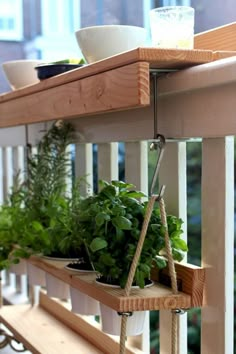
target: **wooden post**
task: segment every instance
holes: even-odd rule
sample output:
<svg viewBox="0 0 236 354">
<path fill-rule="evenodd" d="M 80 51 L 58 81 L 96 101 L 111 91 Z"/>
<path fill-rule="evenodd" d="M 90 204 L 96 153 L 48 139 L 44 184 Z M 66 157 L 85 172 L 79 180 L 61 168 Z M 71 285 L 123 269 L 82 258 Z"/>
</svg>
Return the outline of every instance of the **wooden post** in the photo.
<svg viewBox="0 0 236 354">
<path fill-rule="evenodd" d="M 98 144 L 98 180 L 103 179 L 107 181 L 116 180 L 118 179 L 118 143 L 113 142 L 115 143 L 104 143 Z"/>
<path fill-rule="evenodd" d="M 137 190 L 140 190 L 148 196 L 148 147 L 147 142 L 143 141 L 138 142 L 131 142 L 125 144 L 125 180 L 129 183 L 133 183 L 136 187 Z M 146 315 L 144 327 L 144 332 L 140 336 L 130 337 L 127 342 L 140 349 L 146 354 L 150 354 L 150 316 L 148 311 Z"/>
<path fill-rule="evenodd" d="M 173 214 L 179 216 L 184 222 L 184 234 L 183 238 L 187 240 L 187 207 L 186 202 L 187 198 L 186 181 L 186 142 L 181 142 L 179 143 L 171 142 L 166 144 L 166 147 L 161 165 L 159 183 L 166 186 L 164 198 L 166 205 L 166 210 L 168 214 Z M 167 354 L 171 353 L 171 311 L 162 310 L 160 313 L 160 354 Z M 187 314 L 179 316 L 179 354 L 187 354 Z"/>
<path fill-rule="evenodd" d="M 201 353 L 228 354 L 233 354 L 233 324 L 234 308 L 233 304 L 234 298 L 233 290 L 234 282 L 234 197 L 234 141 L 233 137 L 225 137 L 227 138 L 203 139 L 203 145 L 202 178 L 202 264 L 206 269 L 206 283 L 204 299 L 206 304 L 202 310 L 202 316 Z"/>
<path fill-rule="evenodd" d="M 82 195 L 86 196 L 91 194 L 93 190 L 93 157 L 92 144 L 76 144 L 75 147 L 75 174 L 77 178 L 85 178 L 87 184 L 82 184 L 81 187 L 81 191 Z"/>
</svg>

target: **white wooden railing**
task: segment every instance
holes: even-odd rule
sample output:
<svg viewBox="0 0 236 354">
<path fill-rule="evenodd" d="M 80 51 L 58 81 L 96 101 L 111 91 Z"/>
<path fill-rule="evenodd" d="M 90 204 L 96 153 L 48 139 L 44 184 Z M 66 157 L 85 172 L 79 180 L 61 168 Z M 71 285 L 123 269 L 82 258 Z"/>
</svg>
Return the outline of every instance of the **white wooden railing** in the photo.
<svg viewBox="0 0 236 354">
<path fill-rule="evenodd" d="M 160 181 L 166 185 L 165 198 L 168 212 L 178 214 L 185 222 L 185 235 L 187 238 L 186 158 L 186 142 L 179 140 L 186 137 L 202 137 L 202 240 L 202 263 L 206 270 L 205 304 L 202 310 L 201 354 L 233 354 L 233 296 L 234 204 L 234 140 L 232 135 L 236 134 L 235 121 L 235 100 L 234 96 L 236 77 L 235 72 L 236 60 L 226 60 L 218 64 L 212 63 L 185 70 L 160 80 L 159 129 L 163 134 L 176 139 L 168 141 L 164 159 L 161 166 Z M 152 125 L 153 116 L 151 106 L 133 112 L 127 111 L 122 113 L 117 112 L 104 115 L 86 117 L 75 120 L 75 125 L 80 133 L 80 143 L 76 147 L 76 175 L 88 175 L 92 186 L 92 143 L 98 143 L 98 178 L 108 179 L 118 179 L 118 154 L 117 141 L 121 140 L 125 141 L 125 178 L 148 194 L 148 164 L 147 151 L 148 145 L 144 138 L 153 136 Z M 11 157 L 12 149 L 6 146 L 21 146 L 25 144 L 25 132 L 23 128 L 13 128 L 8 130 L 0 130 L 2 150 L 0 163 L 4 166 L 1 178 L 0 194 L 2 201 L 12 182 L 13 162 Z M 170 311 L 161 311 L 160 322 L 160 354 L 170 354 Z M 186 314 L 180 317 L 179 344 L 179 354 L 187 354 L 187 337 Z M 145 352 L 149 354 L 149 333 L 148 324 L 140 345 Z M 39 137 L 40 125 L 35 125 L 28 137 L 33 144 Z M 20 150 L 13 149 L 18 156 L 14 161 L 22 161 Z M 15 287 L 14 281 L 10 280 L 11 284 Z M 83 132 L 83 124 L 87 128 Z M 104 134 L 104 124 L 106 129 Z"/>
</svg>

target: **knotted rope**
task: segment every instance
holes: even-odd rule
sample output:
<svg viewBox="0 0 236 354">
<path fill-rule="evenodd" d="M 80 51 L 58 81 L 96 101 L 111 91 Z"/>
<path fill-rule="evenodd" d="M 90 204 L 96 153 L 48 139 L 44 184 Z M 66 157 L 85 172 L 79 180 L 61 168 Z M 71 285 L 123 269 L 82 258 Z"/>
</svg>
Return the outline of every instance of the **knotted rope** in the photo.
<svg viewBox="0 0 236 354">
<path fill-rule="evenodd" d="M 159 197 L 160 213 L 162 225 L 165 227 L 165 245 L 168 263 L 168 267 L 171 280 L 171 286 L 173 291 L 173 295 L 178 293 L 177 278 L 175 270 L 174 260 L 173 259 L 171 245 L 168 231 L 168 227 L 166 213 L 164 199 Z M 177 314 L 178 313 L 172 312 L 172 333 L 171 350 L 171 354 L 177 354 L 178 350 L 177 331 L 178 327 Z"/>
<path fill-rule="evenodd" d="M 164 201 L 162 197 L 156 195 L 152 195 L 149 200 L 146 211 L 139 240 L 137 246 L 135 254 L 133 259 L 128 277 L 124 291 L 124 296 L 129 297 L 137 265 L 141 254 L 149 223 L 151 217 L 155 202 L 157 200 L 159 201 L 160 207 L 161 222 L 165 228 L 165 244 L 167 255 L 169 271 L 171 279 L 171 284 L 174 294 L 177 294 L 178 291 L 177 286 L 177 281 L 174 263 L 168 231 L 166 214 Z M 120 340 L 120 354 L 124 354 L 125 352 L 126 333 L 127 321 L 129 314 L 124 312 L 122 315 L 121 327 Z M 172 350 L 171 354 L 177 354 L 177 317 L 176 313 L 172 313 Z"/>
</svg>

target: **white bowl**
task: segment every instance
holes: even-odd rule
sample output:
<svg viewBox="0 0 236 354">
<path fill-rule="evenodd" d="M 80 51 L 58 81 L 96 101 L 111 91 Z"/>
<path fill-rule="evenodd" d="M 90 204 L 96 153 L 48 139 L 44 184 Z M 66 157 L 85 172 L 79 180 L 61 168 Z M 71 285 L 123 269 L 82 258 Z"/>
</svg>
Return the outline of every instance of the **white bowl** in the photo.
<svg viewBox="0 0 236 354">
<path fill-rule="evenodd" d="M 34 60 L 26 59 L 24 60 L 18 60 L 3 62 L 2 65 L 3 70 L 9 84 L 12 90 L 14 90 L 30 85 L 37 83 L 39 80 L 37 76 L 37 72 L 35 69 L 36 66 L 43 63 L 43 61 L 41 60 Z"/>
<path fill-rule="evenodd" d="M 79 46 L 83 55 L 88 63 L 92 63 L 106 58 L 141 46 L 145 46 L 147 39 L 147 32 L 144 28 L 135 26 L 117 25 L 104 25 L 102 26 L 96 26 L 83 28 L 75 32 L 76 39 Z"/>
</svg>

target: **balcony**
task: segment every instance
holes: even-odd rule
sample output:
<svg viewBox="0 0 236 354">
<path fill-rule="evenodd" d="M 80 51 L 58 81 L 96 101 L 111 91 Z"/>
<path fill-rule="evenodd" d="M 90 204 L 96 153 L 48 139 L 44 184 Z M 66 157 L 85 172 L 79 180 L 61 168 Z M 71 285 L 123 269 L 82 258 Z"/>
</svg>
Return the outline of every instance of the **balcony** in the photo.
<svg viewBox="0 0 236 354">
<path fill-rule="evenodd" d="M 203 50 L 172 50 L 141 48 L 95 63 L 26 88 L 0 95 L 1 156 L 4 169 L 2 180 L 2 200 L 10 187 L 15 167 L 23 167 L 22 148 L 27 143 L 35 144 L 50 122 L 57 119 L 70 120 L 76 129 L 76 175 L 81 176 L 87 175 L 92 186 L 92 143 L 98 144 L 98 178 L 107 180 L 118 179 L 118 142 L 125 142 L 125 179 L 148 194 L 148 166 L 147 153 L 148 143 L 156 137 L 156 133 L 164 135 L 167 142 L 165 156 L 162 162 L 159 178 L 159 182 L 166 185 L 165 199 L 168 212 L 178 215 L 186 222 L 187 217 L 186 190 L 186 146 L 194 137 L 202 140 L 202 180 L 201 187 L 202 209 L 202 266 L 205 272 L 204 299 L 202 303 L 202 324 L 201 353 L 229 354 L 233 353 L 233 280 L 234 233 L 234 139 L 236 134 L 234 93 L 236 82 L 236 65 L 235 52 L 226 52 L 211 41 L 213 47 Z M 171 312 L 160 306 L 160 353 L 171 353 L 169 335 Z M 179 354 L 187 354 L 186 333 L 186 315 L 179 317 Z M 134 352 L 149 353 L 149 342 L 145 333 L 137 343 L 130 343 L 136 348 Z M 2 321 L 7 325 L 12 324 L 11 313 L 2 314 Z M 72 281 L 68 276 L 51 269 L 53 273 L 68 283 Z M 93 294 L 89 283 L 82 286 L 89 295 Z M 41 262 L 35 261 L 36 266 L 45 270 L 47 266 Z M 19 337 L 18 329 L 11 325 L 10 330 Z M 99 293 L 97 297 L 100 301 L 105 294 Z M 48 301 L 42 294 L 43 304 Z M 116 310 L 120 309 L 117 304 L 113 306 Z M 77 281 L 78 288 L 83 281 Z M 32 350 L 30 344 L 26 342 L 27 347 Z M 197 48 L 201 48 L 200 38 Z"/>
</svg>

